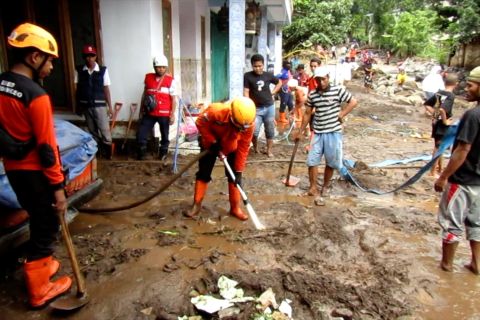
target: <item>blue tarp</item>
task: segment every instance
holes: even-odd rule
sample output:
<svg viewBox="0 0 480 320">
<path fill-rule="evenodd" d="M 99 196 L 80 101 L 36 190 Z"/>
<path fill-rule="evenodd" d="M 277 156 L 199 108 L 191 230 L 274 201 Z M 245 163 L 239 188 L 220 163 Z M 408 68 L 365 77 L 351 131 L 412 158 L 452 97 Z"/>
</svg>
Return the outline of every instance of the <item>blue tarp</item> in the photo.
<svg viewBox="0 0 480 320">
<path fill-rule="evenodd" d="M 63 168 L 66 173 L 67 181 L 73 180 L 82 172 L 94 157 L 97 151 L 97 144 L 91 135 L 65 120 L 55 119 L 55 129 L 57 140 L 59 146 Z M 15 209 L 19 209 L 20 207 L 15 194 L 8 181 L 8 179 L 4 171 L 3 163 L 0 160 L 0 207 L 5 207 Z"/>
<path fill-rule="evenodd" d="M 403 188 L 411 185 L 420 179 L 420 177 L 432 167 L 436 159 L 438 159 L 454 142 L 458 128 L 458 123 L 450 126 L 442 141 L 436 154 L 432 157 L 430 157 L 430 161 L 421 168 L 419 170 L 415 175 L 399 186 L 392 190 L 388 191 L 381 191 L 374 189 L 368 189 L 362 186 L 358 181 L 349 171 L 347 167 L 352 167 L 352 162 L 350 161 L 344 162 L 344 166 L 341 168 L 340 173 L 344 178 L 361 189 L 363 191 L 381 195 L 395 192 Z M 379 167 L 379 164 L 385 165 L 385 163 L 392 164 L 391 160 L 387 160 L 381 163 L 377 163 L 376 166 Z"/>
</svg>

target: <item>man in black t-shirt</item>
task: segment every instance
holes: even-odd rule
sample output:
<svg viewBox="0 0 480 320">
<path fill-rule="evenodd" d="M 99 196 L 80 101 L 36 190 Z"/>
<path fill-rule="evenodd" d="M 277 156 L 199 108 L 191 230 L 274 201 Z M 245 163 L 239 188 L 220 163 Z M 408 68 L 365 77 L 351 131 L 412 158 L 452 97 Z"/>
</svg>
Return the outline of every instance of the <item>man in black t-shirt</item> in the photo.
<svg viewBox="0 0 480 320">
<path fill-rule="evenodd" d="M 437 192 L 443 191 L 442 198 L 440 202 L 438 220 L 442 230 L 442 260 L 440 266 L 445 271 L 453 271 L 453 263 L 455 252 L 465 228 L 467 237 L 470 242 L 471 252 L 471 262 L 465 267 L 475 274 L 479 275 L 480 265 L 480 67 L 476 67 L 467 78 L 466 100 L 477 103 L 475 107 L 465 112 L 460 122 L 454 143 L 452 156 L 446 168 L 435 182 L 434 187 Z"/>
<path fill-rule="evenodd" d="M 252 141 L 255 154 L 258 152 L 258 137 L 262 123 L 265 125 L 265 133 L 267 144 L 267 148 L 266 153 L 268 157 L 273 157 L 272 149 L 273 145 L 273 139 L 275 132 L 275 125 L 274 121 L 275 117 L 275 110 L 274 101 L 271 95 L 275 95 L 281 88 L 281 82 L 272 73 L 264 71 L 264 59 L 262 55 L 258 54 L 254 54 L 251 58 L 251 63 L 253 70 L 244 74 L 244 96 L 252 99 L 256 106 L 256 115 L 254 135 Z M 271 84 L 275 85 L 274 89 L 271 91 L 270 86 Z"/>
<path fill-rule="evenodd" d="M 453 92 L 458 82 L 457 76 L 453 74 L 449 74 L 445 80 L 445 90 L 440 90 L 433 96 L 424 103 L 427 113 L 432 116 L 432 137 L 434 141 L 433 157 L 436 153 L 440 144 L 440 143 L 452 122 L 452 113 L 455 96 Z M 442 156 L 440 156 L 432 167 L 431 174 L 433 177 L 436 173 L 440 174 L 443 168 L 442 163 Z"/>
</svg>

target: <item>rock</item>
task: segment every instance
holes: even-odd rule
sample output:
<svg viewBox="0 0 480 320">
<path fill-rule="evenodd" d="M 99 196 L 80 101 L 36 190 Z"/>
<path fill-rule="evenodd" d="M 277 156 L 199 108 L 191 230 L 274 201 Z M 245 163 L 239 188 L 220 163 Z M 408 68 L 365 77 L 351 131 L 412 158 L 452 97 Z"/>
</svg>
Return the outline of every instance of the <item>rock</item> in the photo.
<svg viewBox="0 0 480 320">
<path fill-rule="evenodd" d="M 410 100 L 410 104 L 414 106 L 419 106 L 423 105 L 423 99 L 417 96 L 418 95 L 414 95 L 407 98 Z"/>
<path fill-rule="evenodd" d="M 419 89 L 418 84 L 414 81 L 406 81 L 403 85 L 404 88 L 407 89 L 417 90 Z"/>
<path fill-rule="evenodd" d="M 344 308 L 336 308 L 338 309 L 334 309 L 331 314 L 332 317 L 339 317 L 345 320 L 352 320 L 353 318 L 353 313 L 351 310 Z"/>
<path fill-rule="evenodd" d="M 410 104 L 410 102 L 409 98 L 400 96 L 396 96 L 394 98 L 393 96 L 393 100 L 397 103 L 402 104 Z"/>
</svg>

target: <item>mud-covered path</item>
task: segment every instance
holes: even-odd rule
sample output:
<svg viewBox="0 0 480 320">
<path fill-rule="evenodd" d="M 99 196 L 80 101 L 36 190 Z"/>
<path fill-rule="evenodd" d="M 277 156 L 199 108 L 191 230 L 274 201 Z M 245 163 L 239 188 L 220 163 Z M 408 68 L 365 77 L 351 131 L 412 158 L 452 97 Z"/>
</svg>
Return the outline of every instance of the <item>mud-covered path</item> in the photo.
<svg viewBox="0 0 480 320">
<path fill-rule="evenodd" d="M 379 196 L 362 192 L 336 176 L 331 195 L 324 206 L 315 206 L 312 197 L 301 197 L 309 185 L 305 164 L 296 163 L 292 173 L 301 180 L 295 188 L 286 188 L 282 182 L 288 167 L 288 162 L 268 162 L 263 154 L 250 155 L 243 181 L 251 203 L 268 230 L 256 231 L 250 221 L 242 222 L 228 216 L 228 199 L 226 181 L 220 162 L 206 196 L 199 220 L 186 219 L 181 215 L 192 203 L 195 168 L 191 169 L 162 194 L 146 204 L 128 211 L 105 215 L 82 214 L 70 225 L 82 269 L 92 301 L 80 311 L 66 315 L 52 314 L 49 308 L 38 311 L 27 311 L 23 279 L 15 255 L 5 260 L 0 293 L 0 319 L 176 319 L 180 316 L 199 314 L 190 302 L 192 290 L 202 293 L 216 292 L 216 281 L 221 274 L 239 281 L 246 295 L 257 296 L 271 287 L 278 300 L 291 299 L 294 319 L 327 319 L 334 309 L 349 309 L 356 319 L 473 319 L 480 311 L 476 303 L 480 295 L 476 289 L 477 278 L 462 268 L 462 264 L 470 258 L 466 241 L 461 244 L 454 274 L 442 273 L 437 266 L 440 256 L 440 237 L 435 215 L 439 195 L 433 191 L 433 177 L 425 176 L 414 185 L 393 194 Z M 345 158 L 369 164 L 387 159 L 400 159 L 431 152 L 430 122 L 417 107 L 395 104 L 386 98 L 362 93 L 354 84 L 350 88 L 360 103 L 345 123 L 344 142 Z M 171 176 L 155 162 L 118 162 L 99 162 L 99 175 L 106 181 L 101 194 L 88 205 L 92 207 L 107 207 L 125 204 L 138 200 L 154 191 Z M 364 185 L 381 190 L 391 190 L 417 172 L 418 168 L 372 169 L 366 167 L 354 169 L 354 174 Z M 289 159 L 292 146 L 283 141 L 275 145 L 276 159 Z M 241 314 L 228 319 L 250 319 L 255 312 L 253 303 L 240 304 Z M 69 273 L 69 264 L 64 248 L 59 245 L 58 256 L 63 263 L 62 273 Z M 299 149 L 297 160 L 305 159 L 306 155 Z M 192 156 L 184 156 L 179 161 L 185 164 Z M 457 117 L 466 109 L 457 108 Z"/>
</svg>

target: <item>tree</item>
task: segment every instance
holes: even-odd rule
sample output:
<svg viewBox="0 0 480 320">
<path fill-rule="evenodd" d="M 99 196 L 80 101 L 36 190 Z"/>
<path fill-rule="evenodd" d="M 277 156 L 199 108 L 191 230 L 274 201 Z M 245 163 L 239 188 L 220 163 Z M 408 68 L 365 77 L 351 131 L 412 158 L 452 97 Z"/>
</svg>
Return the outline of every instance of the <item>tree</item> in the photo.
<svg viewBox="0 0 480 320">
<path fill-rule="evenodd" d="M 302 48 L 302 44 L 306 43 L 328 45 L 344 42 L 351 28 L 351 17 L 350 10 L 354 0 L 334 0 L 318 2 L 317 0 L 294 0 L 294 10 L 292 23 L 283 30 L 284 40 L 284 49 L 287 51 L 292 51 L 298 48 Z"/>
</svg>

